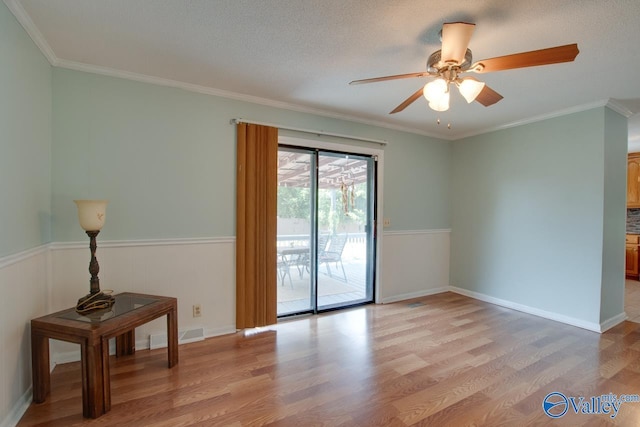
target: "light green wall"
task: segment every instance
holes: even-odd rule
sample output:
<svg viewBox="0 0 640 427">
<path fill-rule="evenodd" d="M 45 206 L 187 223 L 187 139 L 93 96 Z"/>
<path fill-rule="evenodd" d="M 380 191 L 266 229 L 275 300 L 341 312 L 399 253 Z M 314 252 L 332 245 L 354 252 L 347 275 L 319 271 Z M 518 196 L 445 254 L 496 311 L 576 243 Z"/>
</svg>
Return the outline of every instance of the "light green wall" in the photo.
<svg viewBox="0 0 640 427">
<path fill-rule="evenodd" d="M 0 258 L 52 241 L 87 241 L 77 222 L 73 198 L 105 197 L 111 200 L 101 238 L 113 240 L 234 236 L 235 131 L 228 121 L 234 117 L 388 140 L 385 152 L 384 215 L 392 219 L 392 230 L 452 229 L 451 284 L 491 296 L 593 322 L 604 321 L 620 313 L 623 297 L 624 171 L 624 147 L 627 123 L 613 112 L 603 108 L 450 143 L 418 135 L 174 89 L 51 67 L 5 6 L 0 1 L 0 253 Z M 9 343 L 0 380 L 1 418 L 18 407 L 29 385 L 28 320 L 43 313 L 50 271 L 43 259 L 36 271 L 2 269 L 11 280 L 0 281 L 2 286 L 24 283 L 28 303 L 3 307 L 4 325 L 17 325 L 0 330 L 0 342 Z"/>
<path fill-rule="evenodd" d="M 385 150 L 384 217 L 391 219 L 391 226 L 385 230 L 391 231 L 398 230 L 450 229 L 450 188 L 451 142 L 426 144 L 423 138 L 416 136 L 404 139 L 402 145 L 394 144 Z"/>
<path fill-rule="evenodd" d="M 230 125 L 230 119 L 237 117 L 301 128 L 307 128 L 380 139 L 390 141 L 385 150 L 385 216 L 393 217 L 393 230 L 449 228 L 449 192 L 450 144 L 444 141 L 397 131 L 180 90 L 120 79 L 56 68 L 53 72 L 53 237 L 55 241 L 76 241 L 85 239 L 77 222 L 73 198 L 105 198 L 110 200 L 102 238 L 110 240 L 235 236 L 235 126 Z"/>
<path fill-rule="evenodd" d="M 625 248 L 624 244 L 626 223 L 626 182 L 628 139 L 628 131 L 626 118 L 608 108 L 604 110 L 604 179 L 605 183 L 604 196 L 603 271 L 601 293 L 601 305 L 600 322 L 605 321 L 624 312 L 624 290 Z"/>
<path fill-rule="evenodd" d="M 620 184 L 620 174 L 625 174 L 624 165 L 610 177 L 605 176 L 605 118 L 611 114 L 604 107 L 453 142 L 452 177 L 452 233 L 451 278 L 452 285 L 493 297 L 593 323 L 600 323 L 600 300 L 602 275 L 610 275 L 616 295 L 622 291 L 617 280 L 624 270 L 615 271 L 615 266 L 621 266 L 622 257 L 604 265 L 608 270 L 603 272 L 603 254 L 609 245 L 623 244 L 624 225 L 619 222 L 624 216 L 624 204 L 618 206 L 624 184 Z M 604 218 L 605 189 L 612 191 L 610 199 L 618 205 L 607 207 L 613 219 L 605 229 Z M 625 158 L 617 141 L 606 166 L 620 165 Z M 621 131 L 619 120 L 610 120 L 611 130 L 618 137 Z M 610 178 L 605 187 L 605 178 Z"/>
<path fill-rule="evenodd" d="M 0 4 L 0 257 L 19 252 L 50 241 L 50 202 L 51 132 L 51 68 L 47 61 L 4 4 Z"/>
</svg>

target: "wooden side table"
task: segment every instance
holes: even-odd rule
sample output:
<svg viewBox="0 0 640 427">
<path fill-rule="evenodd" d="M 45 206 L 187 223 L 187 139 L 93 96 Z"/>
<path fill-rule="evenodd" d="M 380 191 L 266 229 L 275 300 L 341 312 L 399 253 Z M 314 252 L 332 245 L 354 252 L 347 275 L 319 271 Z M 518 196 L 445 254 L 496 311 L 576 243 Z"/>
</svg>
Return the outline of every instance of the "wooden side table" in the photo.
<svg viewBox="0 0 640 427">
<path fill-rule="evenodd" d="M 33 402 L 38 403 L 44 402 L 50 391 L 49 338 L 80 344 L 81 348 L 82 391 L 83 417 L 96 418 L 109 411 L 111 406 L 109 355 L 109 339 L 116 338 L 116 357 L 135 353 L 135 328 L 162 316 L 167 315 L 168 355 L 168 368 L 174 367 L 178 362 L 177 298 L 131 293 L 122 293 L 115 296 L 115 303 L 111 309 L 98 311 L 89 315 L 80 315 L 72 308 L 31 320 L 32 367 L 33 385 Z"/>
</svg>

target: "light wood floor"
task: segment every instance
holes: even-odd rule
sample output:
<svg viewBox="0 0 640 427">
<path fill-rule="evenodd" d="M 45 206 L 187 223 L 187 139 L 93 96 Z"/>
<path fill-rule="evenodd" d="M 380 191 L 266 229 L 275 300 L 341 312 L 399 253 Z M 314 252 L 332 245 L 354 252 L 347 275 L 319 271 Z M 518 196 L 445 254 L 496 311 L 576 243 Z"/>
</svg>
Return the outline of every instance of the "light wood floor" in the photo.
<svg viewBox="0 0 640 427">
<path fill-rule="evenodd" d="M 97 420 L 82 419 L 79 363 L 59 365 L 52 374 L 52 393 L 46 403 L 30 406 L 19 426 L 63 426 L 86 425 L 117 426 L 231 426 L 271 424 L 285 426 L 397 426 L 414 425 L 437 426 L 612 425 L 635 426 L 640 424 L 640 403 L 623 403 L 615 420 L 605 415 L 568 414 L 554 421 L 541 410 L 545 395 L 556 390 L 570 396 L 590 398 L 595 395 L 640 393 L 640 324 L 625 322 L 602 335 L 463 297 L 450 292 L 411 301 L 384 305 L 373 305 L 289 321 L 249 334 L 238 333 L 180 346 L 180 363 L 171 370 L 166 368 L 166 350 L 142 351 L 118 359 L 112 358 L 112 411 Z"/>
<path fill-rule="evenodd" d="M 640 282 L 638 281 L 626 279 L 625 282 L 625 311 L 627 315 L 629 320 L 640 324 Z"/>
</svg>

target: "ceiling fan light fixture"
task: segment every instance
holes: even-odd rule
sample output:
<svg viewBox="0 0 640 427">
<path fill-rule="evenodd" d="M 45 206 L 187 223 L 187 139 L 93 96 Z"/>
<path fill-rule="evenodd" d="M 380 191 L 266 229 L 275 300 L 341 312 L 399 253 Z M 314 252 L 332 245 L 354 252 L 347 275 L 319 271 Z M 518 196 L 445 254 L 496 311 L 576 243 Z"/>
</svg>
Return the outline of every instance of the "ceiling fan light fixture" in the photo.
<svg viewBox="0 0 640 427">
<path fill-rule="evenodd" d="M 468 103 L 475 101 L 487 108 L 504 98 L 501 95 L 482 82 L 470 77 L 462 78 L 463 74 L 469 72 L 484 73 L 570 62 L 574 61 L 579 52 L 577 43 L 518 53 L 485 59 L 474 63 L 472 53 L 468 47 L 476 24 L 461 22 L 443 23 L 441 34 L 441 49 L 434 52 L 427 58 L 427 72 L 422 72 L 383 76 L 353 81 L 348 84 L 369 83 L 392 80 L 412 78 L 434 77 L 435 79 L 418 89 L 388 114 L 394 114 L 400 112 L 419 99 L 422 94 L 427 100 L 430 108 L 437 111 L 445 111 L 449 109 L 450 84 L 455 84 L 461 94 Z"/>
<path fill-rule="evenodd" d="M 429 107 L 434 110 L 437 111 L 446 111 L 449 109 L 450 93 L 449 91 L 443 93 L 439 99 L 433 100 L 429 102 Z"/>
<path fill-rule="evenodd" d="M 466 77 L 459 83 L 458 87 L 460 92 L 467 102 L 468 103 L 473 102 L 484 88 L 486 83 L 481 82 L 476 79 L 472 77 Z"/>
<path fill-rule="evenodd" d="M 431 103 L 434 102 L 438 102 L 446 93 L 448 98 L 448 85 L 446 81 L 442 78 L 438 78 L 428 83 L 424 86 L 423 93 L 424 97 Z"/>
</svg>

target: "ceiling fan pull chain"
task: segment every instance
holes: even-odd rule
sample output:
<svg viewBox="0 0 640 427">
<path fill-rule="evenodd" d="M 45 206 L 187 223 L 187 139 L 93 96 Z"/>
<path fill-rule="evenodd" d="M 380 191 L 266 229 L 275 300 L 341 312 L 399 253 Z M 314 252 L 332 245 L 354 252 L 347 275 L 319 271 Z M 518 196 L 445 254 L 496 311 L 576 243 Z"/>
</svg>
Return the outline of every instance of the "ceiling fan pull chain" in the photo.
<svg viewBox="0 0 640 427">
<path fill-rule="evenodd" d="M 440 125 L 441 121 L 439 117 L 438 117 L 436 121 L 437 125 Z M 447 125 L 447 127 L 450 131 L 452 128 L 452 126 L 450 122 Z"/>
</svg>

